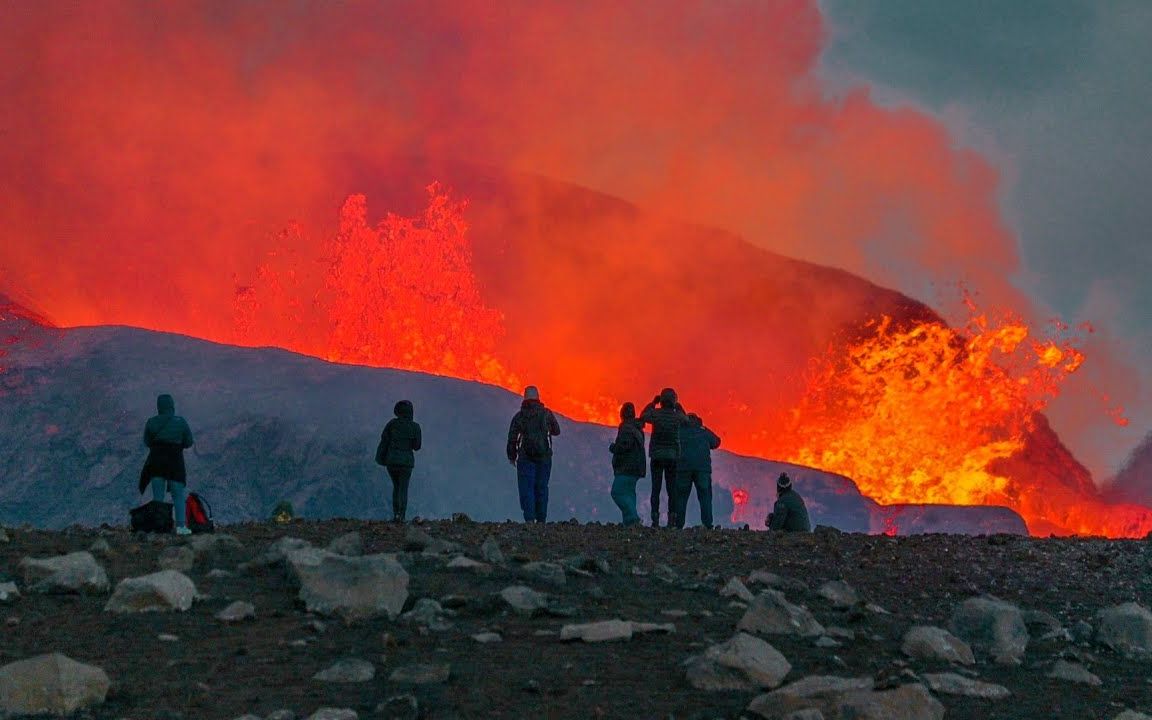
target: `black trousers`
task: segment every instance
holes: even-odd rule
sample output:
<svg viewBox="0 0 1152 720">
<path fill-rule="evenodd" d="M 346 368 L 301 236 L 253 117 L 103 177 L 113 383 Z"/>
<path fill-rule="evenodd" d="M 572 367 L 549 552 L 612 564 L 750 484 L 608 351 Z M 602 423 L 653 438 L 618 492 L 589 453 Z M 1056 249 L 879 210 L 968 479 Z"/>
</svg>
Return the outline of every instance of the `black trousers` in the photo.
<svg viewBox="0 0 1152 720">
<path fill-rule="evenodd" d="M 673 496 L 677 473 L 677 460 L 651 459 L 651 466 L 652 484 L 650 501 L 651 507 L 651 519 L 653 527 L 659 525 L 661 499 L 661 485 L 665 486 L 668 497 L 669 525 L 673 522 L 672 512 L 674 507 Z"/>
<path fill-rule="evenodd" d="M 413 467 L 389 465 L 387 469 L 393 485 L 392 507 L 394 519 L 402 521 L 406 519 L 406 514 L 410 479 L 413 471 Z"/>
</svg>

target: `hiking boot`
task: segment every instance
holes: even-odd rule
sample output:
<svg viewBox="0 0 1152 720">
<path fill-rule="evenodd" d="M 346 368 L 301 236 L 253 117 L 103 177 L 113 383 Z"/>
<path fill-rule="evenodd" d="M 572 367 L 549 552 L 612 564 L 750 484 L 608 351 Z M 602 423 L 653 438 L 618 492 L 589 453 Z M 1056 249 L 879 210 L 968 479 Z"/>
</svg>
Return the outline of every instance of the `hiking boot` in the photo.
<svg viewBox="0 0 1152 720">
<path fill-rule="evenodd" d="M 192 531 L 188 527 L 180 526 L 175 529 L 175 534 L 182 536 L 187 536 L 192 534 Z"/>
</svg>

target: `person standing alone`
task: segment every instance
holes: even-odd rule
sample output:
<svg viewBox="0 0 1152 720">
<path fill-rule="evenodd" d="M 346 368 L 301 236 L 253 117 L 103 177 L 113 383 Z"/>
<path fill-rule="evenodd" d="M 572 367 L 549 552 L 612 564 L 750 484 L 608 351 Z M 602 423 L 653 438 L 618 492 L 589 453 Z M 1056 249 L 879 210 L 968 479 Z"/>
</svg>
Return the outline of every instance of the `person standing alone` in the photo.
<svg viewBox="0 0 1152 720">
<path fill-rule="evenodd" d="M 414 452 L 421 450 L 422 436 L 420 425 L 414 422 L 414 407 L 411 401 L 401 400 L 394 405 L 394 418 L 387 423 L 383 430 L 376 454 L 376 462 L 386 468 L 393 485 L 392 505 L 394 522 L 405 522 L 410 480 L 414 467 Z"/>
<path fill-rule="evenodd" d="M 621 421 L 616 439 L 609 447 L 611 453 L 614 476 L 611 492 L 611 497 L 621 511 L 623 525 L 629 526 L 641 523 L 637 510 L 636 484 L 646 473 L 645 440 L 642 428 L 637 419 L 633 403 L 625 401 L 620 410 Z"/>
<path fill-rule="evenodd" d="M 535 386 L 527 386 L 524 392 L 521 408 L 512 418 L 508 433 L 506 452 L 509 462 L 516 467 L 520 502 L 525 522 L 546 523 L 548 500 L 548 488 L 552 464 L 552 437 L 560 434 L 560 427 L 553 413 L 541 402 L 539 391 Z"/>
<path fill-rule="evenodd" d="M 189 426 L 184 418 L 175 414 L 174 398 L 168 394 L 162 394 L 157 397 L 157 415 L 150 418 L 146 423 L 144 431 L 144 443 L 150 450 L 140 477 L 140 493 L 150 484 L 155 502 L 163 502 L 167 492 L 172 494 L 175 531 L 178 535 L 191 535 L 191 530 L 187 527 L 186 504 L 186 472 L 183 451 L 195 444 Z"/>
</svg>

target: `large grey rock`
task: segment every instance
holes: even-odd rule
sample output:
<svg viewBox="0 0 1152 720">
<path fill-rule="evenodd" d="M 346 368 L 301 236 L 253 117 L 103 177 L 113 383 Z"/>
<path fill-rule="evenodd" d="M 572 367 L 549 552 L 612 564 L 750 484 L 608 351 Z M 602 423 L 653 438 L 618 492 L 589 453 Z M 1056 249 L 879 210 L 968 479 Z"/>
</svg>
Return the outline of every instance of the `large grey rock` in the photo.
<svg viewBox="0 0 1152 720">
<path fill-rule="evenodd" d="M 529 562 L 522 566 L 521 571 L 529 576 L 554 585 L 564 585 L 566 582 L 566 574 L 564 568 L 559 564 L 547 562 Z"/>
<path fill-rule="evenodd" d="M 376 672 L 373 663 L 357 658 L 347 658 L 338 661 L 313 676 L 313 680 L 336 683 L 361 683 L 371 681 L 375 676 Z"/>
<path fill-rule="evenodd" d="M 720 591 L 721 597 L 734 597 L 744 602 L 749 603 L 753 602 L 755 596 L 738 577 L 732 577 Z"/>
<path fill-rule="evenodd" d="M 52 594 L 103 594 L 109 590 L 110 585 L 107 573 L 90 552 L 80 551 L 60 556 L 41 558 L 26 557 L 19 563 L 25 586 L 30 592 Z"/>
<path fill-rule="evenodd" d="M 1101 678 L 1091 672 L 1081 664 L 1059 659 L 1054 664 L 1048 675 L 1049 678 L 1058 679 L 1093 686 L 1099 686 L 1103 684 Z"/>
<path fill-rule="evenodd" d="M 767 642 L 742 631 L 724 643 L 709 647 L 704 654 L 690 658 L 685 662 L 688 680 L 692 687 L 702 690 L 752 690 L 777 687 L 792 668 L 784 656 Z"/>
<path fill-rule="evenodd" d="M 190 572 L 195 565 L 196 559 L 195 552 L 189 547 L 181 545 L 166 547 L 161 553 L 158 559 L 158 565 L 163 570 L 174 570 L 178 572 L 185 573 Z"/>
<path fill-rule="evenodd" d="M 878 691 L 872 690 L 872 679 L 864 679 L 866 686 L 861 686 L 861 679 L 838 679 L 840 683 L 829 682 L 827 678 L 821 678 L 820 682 L 810 686 L 790 690 L 790 685 L 755 698 L 746 709 L 747 714 L 767 720 L 780 720 L 797 717 L 797 713 L 809 712 L 799 717 L 815 717 L 810 711 L 816 710 L 825 718 L 861 720 L 942 720 L 945 711 L 943 705 L 933 697 L 923 685 L 917 684 L 904 685 L 893 689 Z"/>
<path fill-rule="evenodd" d="M 782 634 L 812 637 L 824 634 L 824 630 L 807 609 L 789 603 L 781 592 L 769 589 L 757 595 L 739 622 L 736 629 L 757 634 Z"/>
<path fill-rule="evenodd" d="M 0 604 L 5 604 L 13 602 L 16 598 L 20 597 L 20 593 L 15 583 L 13 582 L 0 582 Z"/>
<path fill-rule="evenodd" d="M 389 682 L 420 685 L 431 684 L 437 684 L 447 682 L 451 674 L 451 668 L 449 664 L 418 664 L 396 668 L 389 677 Z"/>
<path fill-rule="evenodd" d="M 127 613 L 157 611 L 186 611 L 191 608 L 197 594 L 193 581 L 183 574 L 173 570 L 163 570 L 144 576 L 124 579 L 118 583 L 111 597 L 105 605 L 105 610 L 116 613 Z"/>
<path fill-rule="evenodd" d="M 848 608 L 853 606 L 860 602 L 860 598 L 854 589 L 846 582 L 842 580 L 827 581 L 819 587 L 817 593 L 822 597 L 826 599 L 836 607 L 844 608 Z"/>
<path fill-rule="evenodd" d="M 583 624 L 569 624 L 562 627 L 560 635 L 560 640 L 581 640 L 589 643 L 613 641 L 626 641 L 632 638 L 634 631 L 633 622 L 616 619 Z"/>
<path fill-rule="evenodd" d="M 486 561 L 493 564 L 502 564 L 506 561 L 504 555 L 498 542 L 493 536 L 489 535 L 485 539 L 480 547 L 481 557 Z"/>
<path fill-rule="evenodd" d="M 358 532 L 353 531 L 344 534 L 332 540 L 327 547 L 329 551 L 337 554 L 349 556 L 363 556 L 365 547 L 362 535 Z"/>
<path fill-rule="evenodd" d="M 546 596 L 526 586 L 519 585 L 505 588 L 500 592 L 500 598 L 519 614 L 530 615 L 547 607 L 548 603 Z"/>
<path fill-rule="evenodd" d="M 460 554 L 447 563 L 446 568 L 459 571 L 472 572 L 477 574 L 486 575 L 491 573 L 492 569 L 490 565 L 469 558 Z"/>
<path fill-rule="evenodd" d="M 1097 615 L 1097 625 L 1095 631 L 1095 640 L 1127 655 L 1141 657 L 1152 654 L 1152 612 L 1133 601 L 1102 610 Z"/>
<path fill-rule="evenodd" d="M 971 665 L 975 663 L 974 655 L 969 645 L 942 628 L 930 626 L 915 626 L 908 630 L 903 639 L 901 649 L 904 654 L 916 659 L 935 660 Z"/>
<path fill-rule="evenodd" d="M 339 617 L 348 622 L 383 616 L 393 619 L 401 612 L 408 596 L 409 575 L 393 556 L 384 554 L 350 557 L 315 548 L 308 548 L 287 553 L 286 560 L 291 577 L 300 585 L 299 597 L 309 611 L 323 615 Z"/>
<path fill-rule="evenodd" d="M 77 662 L 60 653 L 51 653 L 12 663 L 0 667 L 0 716 L 15 715 L 51 714 L 60 716 L 69 715 L 80 709 L 98 706 L 104 702 L 111 682 L 102 668 Z"/>
<path fill-rule="evenodd" d="M 951 618 L 949 630 L 955 635 L 969 643 L 973 648 L 989 654 L 1000 664 L 1019 664 L 1024 654 L 1030 637 L 1020 609 L 1013 604 L 987 597 L 966 599 L 956 607 Z"/>
<path fill-rule="evenodd" d="M 215 615 L 216 619 L 228 623 L 236 623 L 255 618 L 255 608 L 253 604 L 245 601 L 234 601 Z"/>
<path fill-rule="evenodd" d="M 954 673 L 927 673 L 921 676 L 925 683 L 936 693 L 963 696 L 993 700 L 1006 698 L 1011 695 L 1010 691 L 1003 686 L 973 679 Z"/>
</svg>

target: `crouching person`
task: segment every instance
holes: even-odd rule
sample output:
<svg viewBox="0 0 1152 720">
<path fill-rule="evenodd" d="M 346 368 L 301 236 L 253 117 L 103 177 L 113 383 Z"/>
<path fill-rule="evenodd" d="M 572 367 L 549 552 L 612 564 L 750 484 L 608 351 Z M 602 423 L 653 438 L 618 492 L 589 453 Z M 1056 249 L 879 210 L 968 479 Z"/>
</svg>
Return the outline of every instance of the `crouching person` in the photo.
<svg viewBox="0 0 1152 720">
<path fill-rule="evenodd" d="M 187 526 L 186 503 L 186 472 L 184 458 L 184 450 L 191 447 L 194 442 L 188 423 L 184 418 L 175 414 L 174 398 L 168 394 L 160 394 L 157 399 L 157 415 L 150 418 L 146 423 L 144 431 L 144 443 L 150 450 L 140 477 L 140 492 L 150 485 L 154 501 L 163 502 L 167 493 L 171 493 L 173 508 L 175 532 L 180 535 L 190 535 L 191 531 Z"/>
<path fill-rule="evenodd" d="M 785 473 L 781 473 L 777 481 L 777 498 L 773 510 L 768 516 L 766 524 L 770 530 L 790 532 L 810 532 L 811 528 L 808 514 L 803 498 L 794 490 L 790 477 Z"/>
<path fill-rule="evenodd" d="M 623 525 L 629 526 L 641 523 L 637 511 L 636 487 L 638 480 L 646 475 L 645 439 L 642 427 L 637 419 L 634 404 L 626 401 L 621 407 L 620 414 L 621 421 L 616 439 L 609 447 L 611 453 L 614 476 L 611 492 L 612 499 L 621 511 Z"/>
<path fill-rule="evenodd" d="M 376 454 L 376 462 L 386 468 L 393 485 L 392 505 L 394 522 L 405 522 L 410 480 L 414 469 L 414 452 L 420 450 L 422 442 L 421 428 L 414 420 L 414 407 L 411 401 L 401 400 L 394 405 L 394 418 L 387 423 L 383 430 Z"/>
</svg>

